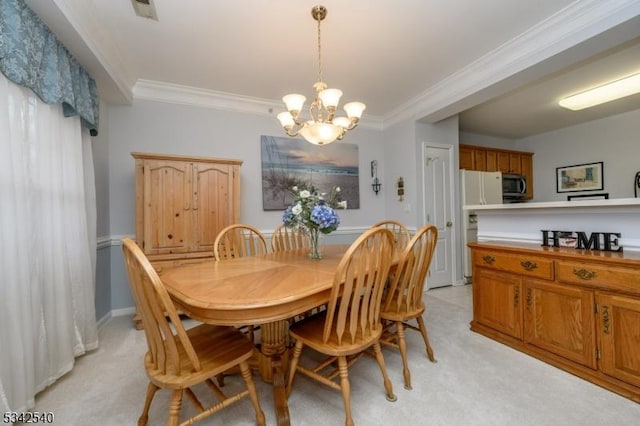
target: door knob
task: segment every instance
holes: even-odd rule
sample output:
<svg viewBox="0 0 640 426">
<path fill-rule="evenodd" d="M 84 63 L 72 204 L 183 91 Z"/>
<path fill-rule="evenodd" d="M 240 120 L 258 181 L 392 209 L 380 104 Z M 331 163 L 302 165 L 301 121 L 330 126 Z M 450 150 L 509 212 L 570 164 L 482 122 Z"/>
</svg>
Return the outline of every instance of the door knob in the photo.
<svg viewBox="0 0 640 426">
<path fill-rule="evenodd" d="M 449 222 L 446 222 L 446 227 L 452 227 L 452 225 L 453 225 L 451 221 L 447 221 Z"/>
</svg>

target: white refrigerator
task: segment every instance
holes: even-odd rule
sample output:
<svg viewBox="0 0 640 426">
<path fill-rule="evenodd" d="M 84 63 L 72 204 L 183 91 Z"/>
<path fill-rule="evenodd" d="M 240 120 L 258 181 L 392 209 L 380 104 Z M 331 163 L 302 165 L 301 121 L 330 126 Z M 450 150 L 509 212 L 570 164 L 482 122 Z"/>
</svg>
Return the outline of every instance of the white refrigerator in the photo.
<svg viewBox="0 0 640 426">
<path fill-rule="evenodd" d="M 471 264 L 470 249 L 467 247 L 467 243 L 477 241 L 477 216 L 475 211 L 464 208 L 470 205 L 503 204 L 502 172 L 489 172 L 461 170 L 460 175 L 462 214 L 462 221 L 463 227 L 462 231 L 463 241 L 463 273 L 466 283 L 471 282 L 472 269 Z"/>
</svg>

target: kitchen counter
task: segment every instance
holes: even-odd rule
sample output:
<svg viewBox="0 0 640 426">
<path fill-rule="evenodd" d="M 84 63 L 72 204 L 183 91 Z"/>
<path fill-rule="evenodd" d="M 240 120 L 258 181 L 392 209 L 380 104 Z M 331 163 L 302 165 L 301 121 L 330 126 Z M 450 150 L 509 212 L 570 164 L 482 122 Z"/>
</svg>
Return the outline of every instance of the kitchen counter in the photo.
<svg viewBox="0 0 640 426">
<path fill-rule="evenodd" d="M 619 245 L 625 251 L 640 251 L 640 198 L 628 198 L 624 199 L 592 200 L 522 203 L 487 205 L 467 205 L 464 210 L 476 212 L 478 225 L 477 242 L 491 241 L 513 243 L 542 244 L 542 231 L 582 232 L 588 235 L 595 233 L 609 233 L 620 234 Z"/>
<path fill-rule="evenodd" d="M 640 206 L 640 198 L 624 198 L 622 199 L 592 200 L 560 201 L 546 202 L 532 202 L 501 204 L 479 205 L 472 205 L 464 206 L 463 210 L 511 210 L 534 209 L 582 208 L 591 207 L 605 208 L 612 207 L 636 207 Z"/>
</svg>

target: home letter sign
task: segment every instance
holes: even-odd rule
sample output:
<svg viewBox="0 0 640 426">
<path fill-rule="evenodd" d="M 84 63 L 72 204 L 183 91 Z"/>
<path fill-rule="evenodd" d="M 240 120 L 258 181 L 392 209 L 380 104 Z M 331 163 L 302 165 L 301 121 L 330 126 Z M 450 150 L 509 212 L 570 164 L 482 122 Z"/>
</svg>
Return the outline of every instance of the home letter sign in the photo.
<svg viewBox="0 0 640 426">
<path fill-rule="evenodd" d="M 596 232 L 589 235 L 580 231 L 570 231 L 542 230 L 542 247 L 573 247 L 578 249 L 591 250 L 597 250 L 617 252 L 622 251 L 622 247 L 618 245 L 618 240 L 621 236 L 621 233 Z"/>
</svg>

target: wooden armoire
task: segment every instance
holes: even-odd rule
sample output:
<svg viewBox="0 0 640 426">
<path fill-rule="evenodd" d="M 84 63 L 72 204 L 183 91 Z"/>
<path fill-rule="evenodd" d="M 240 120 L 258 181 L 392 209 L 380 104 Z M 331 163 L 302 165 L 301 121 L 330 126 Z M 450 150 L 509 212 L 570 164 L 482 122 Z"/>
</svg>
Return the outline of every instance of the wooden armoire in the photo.
<svg viewBox="0 0 640 426">
<path fill-rule="evenodd" d="M 136 241 L 160 275 L 163 269 L 185 263 L 202 261 L 213 257 L 213 243 L 220 230 L 231 224 L 239 222 L 240 210 L 240 170 L 242 160 L 183 156 L 133 152 L 135 163 L 135 223 Z M 135 315 L 134 320 L 137 328 L 142 327 Z"/>
</svg>

